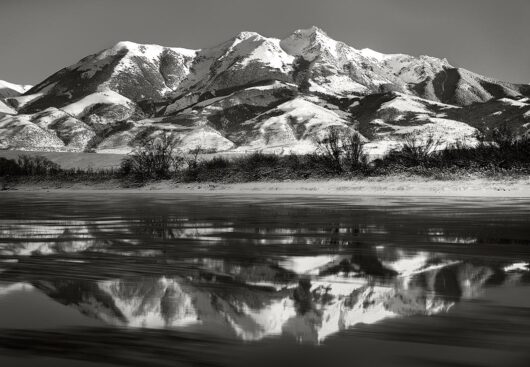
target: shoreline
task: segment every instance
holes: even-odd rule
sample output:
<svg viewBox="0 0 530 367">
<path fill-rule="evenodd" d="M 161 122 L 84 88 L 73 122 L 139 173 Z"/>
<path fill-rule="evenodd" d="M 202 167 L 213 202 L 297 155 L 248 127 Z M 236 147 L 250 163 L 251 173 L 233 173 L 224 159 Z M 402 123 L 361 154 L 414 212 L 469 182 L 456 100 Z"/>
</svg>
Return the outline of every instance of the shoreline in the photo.
<svg viewBox="0 0 530 367">
<path fill-rule="evenodd" d="M 284 181 L 262 181 L 239 183 L 219 183 L 215 182 L 193 183 L 176 183 L 170 180 L 151 182 L 139 187 L 123 187 L 123 183 L 118 180 L 111 180 L 100 182 L 59 182 L 53 181 L 31 182 L 16 182 L 6 190 L 1 191 L 0 195 L 12 193 L 40 193 L 45 192 L 68 193 L 118 193 L 143 194 L 147 193 L 176 194 L 256 195 L 331 196 L 391 196 L 414 197 L 453 197 L 530 198 L 530 177 L 504 178 L 500 179 L 480 177 L 474 177 L 448 180 L 432 179 L 417 176 L 415 177 L 387 176 L 349 179 L 316 179 Z"/>
</svg>

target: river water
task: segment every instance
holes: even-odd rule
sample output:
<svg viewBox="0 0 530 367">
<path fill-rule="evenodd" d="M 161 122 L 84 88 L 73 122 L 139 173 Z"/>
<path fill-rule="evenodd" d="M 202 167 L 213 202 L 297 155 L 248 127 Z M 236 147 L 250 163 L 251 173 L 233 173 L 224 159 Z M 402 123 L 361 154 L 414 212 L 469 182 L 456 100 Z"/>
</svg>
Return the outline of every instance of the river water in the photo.
<svg viewBox="0 0 530 367">
<path fill-rule="evenodd" d="M 241 366 L 313 366 L 344 365 L 375 366 L 530 366 L 530 203 L 529 199 L 321 197 L 140 194 L 5 193 L 0 196 L 0 366 L 165 366 L 186 365 Z"/>
</svg>

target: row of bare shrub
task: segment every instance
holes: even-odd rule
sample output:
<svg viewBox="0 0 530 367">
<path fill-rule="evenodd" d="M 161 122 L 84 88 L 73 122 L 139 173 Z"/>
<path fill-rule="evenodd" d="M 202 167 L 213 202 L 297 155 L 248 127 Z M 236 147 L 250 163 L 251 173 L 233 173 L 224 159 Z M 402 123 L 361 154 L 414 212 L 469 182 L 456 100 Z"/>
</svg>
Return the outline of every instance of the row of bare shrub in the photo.
<svg viewBox="0 0 530 367">
<path fill-rule="evenodd" d="M 502 128 L 492 130 L 488 135 L 481 134 L 476 137 L 478 143 L 473 146 L 460 143 L 443 147 L 441 141 L 431 136 L 421 140 L 411 135 L 404 136 L 401 149 L 392 151 L 384 157 L 370 163 L 364 150 L 364 144 L 361 136 L 354 132 L 331 128 L 323 138 L 316 141 L 317 150 L 314 154 L 298 155 L 281 155 L 257 153 L 228 158 L 220 156 L 209 159 L 201 159 L 202 150 L 198 147 L 187 155 L 178 150 L 178 141 L 162 136 L 146 141 L 132 154 L 123 161 L 122 172 L 140 179 L 158 179 L 175 178 L 182 181 L 204 182 L 209 181 L 235 182 L 271 179 L 281 180 L 360 175 L 382 175 L 402 172 L 411 169 L 415 172 L 429 174 L 430 170 L 464 169 L 483 170 L 530 169 L 530 140 L 521 138 Z"/>
<path fill-rule="evenodd" d="M 63 170 L 57 164 L 42 156 L 21 155 L 17 160 L 0 158 L 0 176 L 53 176 L 65 179 L 86 178 L 129 178 L 139 182 L 151 180 L 170 179 L 201 182 L 210 181 L 236 182 L 272 179 L 281 180 L 360 175 L 383 175 L 402 172 L 406 170 L 428 174 L 434 169 L 439 170 L 464 169 L 493 172 L 512 169 L 530 172 L 530 139 L 517 136 L 508 130 L 500 128 L 492 130 L 488 135 L 481 134 L 477 136 L 478 143 L 473 146 L 459 143 L 441 148 L 441 142 L 432 136 L 421 141 L 409 135 L 404 137 L 401 149 L 393 151 L 384 157 L 368 164 L 362 139 L 357 133 L 331 128 L 325 137 L 316 141 L 318 149 L 314 154 L 300 155 L 280 155 L 257 153 L 228 158 L 219 156 L 208 159 L 202 159 L 200 154 L 205 152 L 199 147 L 185 154 L 178 149 L 179 141 L 165 135 L 144 140 L 135 151 L 124 159 L 119 170 Z"/>
<path fill-rule="evenodd" d="M 379 161 L 375 162 L 375 166 L 384 167 L 391 170 L 395 166 L 406 167 L 437 168 L 439 169 L 458 168 L 480 170 L 530 169 L 530 138 L 517 135 L 503 127 L 490 130 L 487 134 L 477 132 L 475 144 L 465 144 L 459 141 L 452 145 L 444 146 L 440 140 L 430 136 L 422 141 L 411 136 L 405 136 L 402 149 L 393 151 Z"/>
</svg>

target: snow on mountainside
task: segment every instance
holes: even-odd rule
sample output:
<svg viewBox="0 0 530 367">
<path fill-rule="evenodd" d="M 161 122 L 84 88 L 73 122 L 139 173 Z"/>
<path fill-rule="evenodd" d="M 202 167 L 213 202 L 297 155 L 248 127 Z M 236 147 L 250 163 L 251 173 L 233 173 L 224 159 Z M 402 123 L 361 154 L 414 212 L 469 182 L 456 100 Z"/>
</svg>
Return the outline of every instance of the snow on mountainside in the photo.
<svg viewBox="0 0 530 367">
<path fill-rule="evenodd" d="M 0 90 L 9 90 L 8 95 L 0 96 L 0 144 L 7 149 L 33 149 L 109 151 L 130 151 L 145 137 L 168 133 L 179 139 L 183 150 L 198 147 L 218 151 L 234 150 L 242 152 L 257 150 L 303 153 L 313 151 L 315 137 L 322 136 L 332 126 L 358 132 L 369 141 L 367 149 L 376 156 L 398 146 L 403 136 L 412 133 L 421 138 L 435 134 L 448 144 L 462 140 L 471 142 L 476 130 L 489 129 L 506 122 L 519 133 L 528 133 L 530 120 L 528 96 L 530 86 L 501 82 L 452 66 L 447 60 L 426 56 L 417 57 L 401 54 L 383 54 L 370 49 L 359 50 L 331 38 L 317 27 L 297 31 L 282 40 L 265 37 L 253 32 L 242 32 L 231 39 L 214 47 L 196 50 L 121 42 L 59 71 L 30 89 L 2 82 Z"/>
<path fill-rule="evenodd" d="M 277 107 L 243 123 L 244 127 L 250 127 L 249 139 L 237 149 L 241 151 L 253 151 L 263 149 L 267 151 L 283 151 L 287 153 L 309 153 L 315 151 L 316 147 L 314 141 L 316 137 L 324 137 L 322 133 L 332 127 L 354 130 L 347 121 L 343 119 L 336 113 L 301 98 L 296 98 L 282 104 Z"/>
<path fill-rule="evenodd" d="M 0 114 L 15 114 L 17 113 L 15 109 L 10 106 L 9 106 L 2 101 L 0 101 Z"/>
<path fill-rule="evenodd" d="M 59 108 L 76 101 L 93 93 L 111 90 L 135 101 L 146 99 L 159 99 L 174 89 L 187 74 L 190 61 L 194 58 L 196 51 L 178 48 L 168 48 L 156 45 L 142 45 L 130 42 L 120 42 L 112 47 L 90 56 L 86 57 L 75 64 L 61 70 L 26 92 L 25 96 L 36 96 L 20 108 L 22 113 L 31 113 L 51 106 Z"/>
<path fill-rule="evenodd" d="M 29 85 L 20 85 L 12 83 L 2 80 L 0 80 L 0 100 L 3 99 L 10 97 L 14 97 L 22 94 L 28 91 L 33 86 Z"/>
<path fill-rule="evenodd" d="M 96 134 L 88 125 L 64 112 L 64 111 L 51 107 L 43 111 L 31 115 L 21 114 L 14 116 L 6 116 L 0 119 L 0 148 L 5 149 L 33 150 L 48 151 L 79 151 L 84 149 L 88 143 Z"/>
<path fill-rule="evenodd" d="M 4 114 L 15 114 L 17 113 L 16 109 L 12 106 L 5 100 L 8 98 L 15 97 L 19 96 L 28 90 L 33 86 L 27 85 L 20 85 L 11 83 L 6 81 L 0 80 L 0 116 Z"/>
</svg>

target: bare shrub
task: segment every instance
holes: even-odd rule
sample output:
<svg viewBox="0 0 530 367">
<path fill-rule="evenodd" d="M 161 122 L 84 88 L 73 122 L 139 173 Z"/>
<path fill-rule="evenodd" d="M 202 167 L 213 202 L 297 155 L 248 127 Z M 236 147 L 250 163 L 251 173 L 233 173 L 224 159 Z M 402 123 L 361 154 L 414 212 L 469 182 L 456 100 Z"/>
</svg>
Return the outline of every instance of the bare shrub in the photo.
<svg viewBox="0 0 530 367">
<path fill-rule="evenodd" d="M 429 160 L 430 156 L 434 153 L 439 149 L 441 145 L 441 141 L 435 138 L 432 134 L 428 136 L 425 140 L 419 139 L 411 134 L 408 134 L 403 137 L 403 146 L 400 152 L 401 157 L 405 160 L 419 165 L 423 164 Z"/>
<path fill-rule="evenodd" d="M 346 170 L 351 171 L 355 171 L 364 168 L 367 164 L 367 157 L 364 152 L 363 145 L 364 145 L 359 134 L 356 133 L 344 134 L 342 138 L 343 162 L 343 166 Z"/>
<path fill-rule="evenodd" d="M 184 173 L 184 177 L 186 181 L 196 181 L 198 176 L 198 169 L 201 161 L 199 160 L 200 154 L 204 154 L 205 151 L 198 145 L 193 149 L 189 151 L 187 156 L 184 158 L 185 166 L 186 164 L 186 169 Z"/>
<path fill-rule="evenodd" d="M 518 139 L 517 134 L 513 130 L 509 128 L 507 124 L 502 125 L 494 128 L 486 138 L 488 138 L 500 148 L 512 146 Z"/>
<path fill-rule="evenodd" d="M 121 167 L 122 174 L 132 175 L 139 179 L 166 179 L 171 177 L 182 165 L 184 161 L 182 154 L 178 152 L 176 148 L 180 141 L 173 139 L 169 136 L 164 134 L 160 136 L 147 138 L 141 141 L 139 146 L 127 157 L 122 160 Z"/>
<path fill-rule="evenodd" d="M 332 127 L 324 138 L 316 141 L 319 153 L 321 153 L 322 158 L 328 163 L 331 169 L 337 172 L 342 172 L 341 158 L 342 154 L 341 139 L 341 133 L 338 128 Z"/>
<path fill-rule="evenodd" d="M 359 134 L 335 127 L 332 127 L 324 138 L 316 141 L 316 142 L 321 159 L 334 171 L 338 173 L 345 171 L 354 171 L 366 166 L 367 158 L 363 151 L 363 143 Z"/>
<path fill-rule="evenodd" d="M 188 170 L 193 170 L 197 168 L 200 161 L 199 158 L 201 154 L 205 154 L 206 150 L 204 149 L 199 145 L 193 149 L 189 150 L 187 157 L 186 156 L 185 160 Z"/>
</svg>

